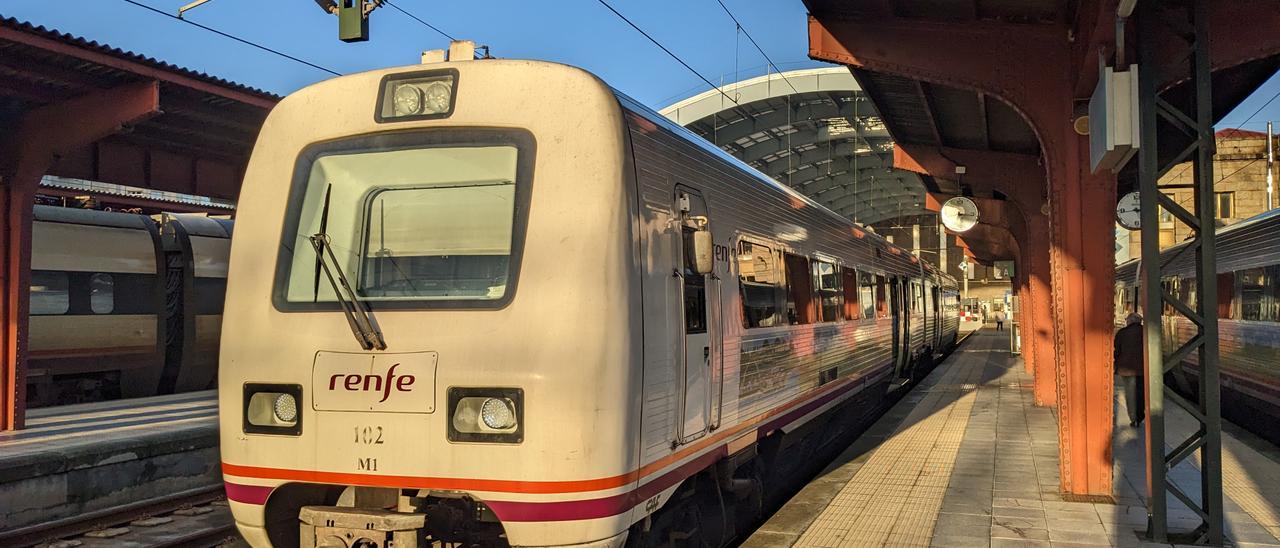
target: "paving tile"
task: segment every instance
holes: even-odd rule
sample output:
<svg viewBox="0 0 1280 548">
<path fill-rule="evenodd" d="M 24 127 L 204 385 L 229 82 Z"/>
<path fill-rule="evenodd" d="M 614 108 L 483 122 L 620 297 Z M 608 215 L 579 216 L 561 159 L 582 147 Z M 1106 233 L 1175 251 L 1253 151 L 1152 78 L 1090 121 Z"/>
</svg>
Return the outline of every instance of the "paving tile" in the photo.
<svg viewBox="0 0 1280 548">
<path fill-rule="evenodd" d="M 992 514 L 998 518 L 1006 517 L 1013 518 L 1038 518 L 1043 520 L 1046 515 L 1044 508 L 1016 507 L 1009 507 L 997 506 L 993 508 Z"/>
<path fill-rule="evenodd" d="M 989 535 L 990 524 L 971 524 L 953 523 L 938 523 L 933 530 L 932 535 L 939 536 L 984 537 Z"/>
<path fill-rule="evenodd" d="M 993 506 L 1003 507 L 1024 508 L 1044 508 L 1043 502 L 1037 498 L 1003 497 L 997 497 L 993 499 Z"/>
<path fill-rule="evenodd" d="M 1085 532 L 1072 531 L 1050 530 L 1049 535 L 1050 540 L 1056 542 L 1068 542 L 1106 546 L 1111 544 L 1110 537 L 1102 532 L 1091 533 Z"/>
<path fill-rule="evenodd" d="M 1050 519 L 1046 519 L 1047 528 L 1052 531 L 1070 531 L 1102 534 L 1109 530 L 1100 522 L 1096 521 L 1069 521 Z"/>
<path fill-rule="evenodd" d="M 740 548 L 788 548 L 792 546 L 798 537 L 794 535 L 765 531 L 756 531 L 740 545 Z"/>
<path fill-rule="evenodd" d="M 1026 539 L 1037 540 L 1049 540 L 1049 535 L 1047 529 L 1042 528 L 1030 527 L 996 521 L 994 521 L 990 529 L 990 534 L 993 539 L 998 538 Z"/>
<path fill-rule="evenodd" d="M 1251 543 L 1280 544 L 1280 541 L 1268 531 L 1260 526 L 1252 528 L 1234 528 L 1227 533 L 1229 538 L 1238 544 L 1242 542 Z"/>
<path fill-rule="evenodd" d="M 930 546 L 934 548 L 978 548 L 990 546 L 991 540 L 986 534 L 976 537 L 937 536 L 932 537 Z"/>
<path fill-rule="evenodd" d="M 990 548 L 1048 548 L 1052 546 L 1048 541 L 1042 540 L 1014 539 L 1000 538 L 992 538 Z"/>
<path fill-rule="evenodd" d="M 1000 516 L 998 515 L 991 518 L 991 524 L 1002 524 L 1014 527 L 1033 527 L 1039 529 L 1044 529 L 1048 527 L 1046 520 L 1042 517 L 1020 517 Z"/>
<path fill-rule="evenodd" d="M 984 514 L 974 514 L 958 513 L 942 512 L 938 514 L 936 522 L 936 527 L 948 523 L 964 525 L 974 525 L 989 526 L 991 522 L 991 516 Z"/>
</svg>

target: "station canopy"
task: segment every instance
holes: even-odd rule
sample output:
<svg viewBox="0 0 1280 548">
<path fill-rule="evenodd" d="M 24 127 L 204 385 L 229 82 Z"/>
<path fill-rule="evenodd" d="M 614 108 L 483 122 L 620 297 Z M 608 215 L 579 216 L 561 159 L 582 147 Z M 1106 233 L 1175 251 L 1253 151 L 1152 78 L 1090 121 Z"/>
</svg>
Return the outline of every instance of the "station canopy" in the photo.
<svg viewBox="0 0 1280 548">
<path fill-rule="evenodd" d="M 112 190 L 131 186 L 138 197 L 167 203 L 170 208 L 186 205 L 201 207 L 210 204 L 187 204 L 158 193 L 174 193 L 207 197 L 230 203 L 238 194 L 241 175 L 264 118 L 280 97 L 268 92 L 83 38 L 10 18 L 0 17 L 0 128 L 18 128 L 26 115 L 69 101 L 144 82 L 155 82 L 158 89 L 159 113 L 61 155 L 47 173 L 62 179 L 42 182 L 42 192 L 72 195 L 86 193 L 121 200 Z M 20 150 L 14 133 L 0 132 L 0 155 Z"/>
<path fill-rule="evenodd" d="M 894 143 L 881 117 L 847 67 L 833 67 L 774 73 L 729 84 L 680 101 L 662 109 L 661 113 L 762 172 L 858 223 L 871 224 L 892 219 L 929 213 L 924 208 L 927 182 L 920 175 L 892 168 Z"/>
</svg>

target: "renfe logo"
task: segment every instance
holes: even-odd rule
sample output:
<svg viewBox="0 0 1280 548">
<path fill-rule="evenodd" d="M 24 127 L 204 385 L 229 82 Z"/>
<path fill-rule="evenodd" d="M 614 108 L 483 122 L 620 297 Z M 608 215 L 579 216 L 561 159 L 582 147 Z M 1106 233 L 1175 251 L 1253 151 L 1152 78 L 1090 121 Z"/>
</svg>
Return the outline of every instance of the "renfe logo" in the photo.
<svg viewBox="0 0 1280 548">
<path fill-rule="evenodd" d="M 378 403 L 386 402 L 394 385 L 396 392 L 409 392 L 416 379 L 414 375 L 395 375 L 395 369 L 401 365 L 395 362 L 387 371 L 385 377 L 372 374 L 363 375 L 357 374 L 333 374 L 329 380 L 329 391 L 338 390 L 339 379 L 342 379 L 341 387 L 347 391 L 366 391 L 382 392 L 382 397 Z"/>
<path fill-rule="evenodd" d="M 435 409 L 435 374 L 438 355 L 432 351 L 375 354 L 325 351 L 316 351 L 311 378 L 312 406 L 317 411 L 362 411 L 384 413 L 433 413 Z"/>
</svg>

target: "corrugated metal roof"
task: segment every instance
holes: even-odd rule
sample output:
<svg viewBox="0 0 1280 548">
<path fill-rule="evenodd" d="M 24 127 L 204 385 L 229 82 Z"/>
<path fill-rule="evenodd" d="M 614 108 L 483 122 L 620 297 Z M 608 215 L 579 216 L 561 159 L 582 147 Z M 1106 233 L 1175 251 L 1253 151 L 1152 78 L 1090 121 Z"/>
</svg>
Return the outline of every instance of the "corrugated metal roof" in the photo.
<svg viewBox="0 0 1280 548">
<path fill-rule="evenodd" d="M 116 57 L 185 76 L 237 91 L 257 95 L 265 99 L 278 101 L 281 96 L 253 87 L 211 75 L 207 73 L 179 66 L 148 56 L 125 50 L 92 40 L 53 29 L 8 17 L 0 17 L 0 26 L 35 35 Z"/>
</svg>

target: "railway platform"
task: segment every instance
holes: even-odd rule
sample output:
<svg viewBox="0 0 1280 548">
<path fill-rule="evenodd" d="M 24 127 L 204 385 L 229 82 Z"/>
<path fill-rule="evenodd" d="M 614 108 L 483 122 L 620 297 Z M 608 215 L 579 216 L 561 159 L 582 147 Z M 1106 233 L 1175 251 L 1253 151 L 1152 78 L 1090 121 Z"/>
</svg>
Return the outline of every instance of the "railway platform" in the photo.
<svg viewBox="0 0 1280 548">
<path fill-rule="evenodd" d="M 1054 409 L 1033 405 L 1032 381 L 1019 357 L 1009 353 L 1008 334 L 986 327 L 972 334 L 968 340 L 744 542 L 747 548 L 878 546 L 994 547 L 1169 546 L 1144 542 L 1137 533 L 1146 527 L 1142 430 L 1129 427 L 1121 397 L 1117 398 L 1114 443 L 1115 488 L 1109 500 L 1067 500 L 1060 494 L 1057 421 Z M 1280 546 L 1280 468 L 1280 451 L 1247 433 L 1227 427 L 1223 441 L 1226 532 L 1233 546 Z M 1170 473 L 1181 489 L 1197 498 L 1199 473 L 1187 461 Z M 1177 506 L 1170 514 L 1171 529 L 1190 528 L 1199 522 L 1187 507 Z M 1167 423 L 1173 432 L 1185 436 L 1196 422 L 1178 409 Z"/>
<path fill-rule="evenodd" d="M 111 518 L 125 511 L 147 516 L 165 507 L 211 501 L 221 496 L 217 423 L 217 399 L 214 390 L 172 395 L 34 409 L 28 413 L 27 429 L 0 433 L 0 541 L 0 546 L 21 545 L 25 539 L 74 531 L 79 523 Z"/>
</svg>

